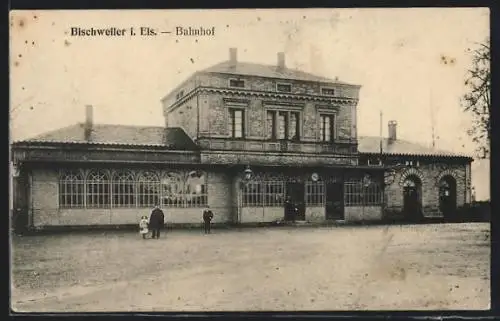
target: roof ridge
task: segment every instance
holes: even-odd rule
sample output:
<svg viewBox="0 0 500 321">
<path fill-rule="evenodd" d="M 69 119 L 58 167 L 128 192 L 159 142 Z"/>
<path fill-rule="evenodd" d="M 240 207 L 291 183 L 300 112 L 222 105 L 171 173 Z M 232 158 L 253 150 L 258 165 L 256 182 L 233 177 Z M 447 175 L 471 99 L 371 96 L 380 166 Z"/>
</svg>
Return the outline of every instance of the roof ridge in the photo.
<svg viewBox="0 0 500 321">
<path fill-rule="evenodd" d="M 283 70 L 298 74 L 302 74 L 303 76 L 307 76 L 318 79 L 314 80 L 304 80 L 302 81 L 323 82 L 328 82 L 337 84 L 342 85 L 357 86 L 347 82 L 336 80 L 332 78 L 320 75 L 310 72 L 306 71 L 296 68 L 285 67 Z M 272 69 L 279 71 L 277 66 L 272 64 L 258 63 L 254 62 L 240 61 L 236 61 L 236 68 L 239 64 L 243 65 L 264 67 Z M 220 71 L 210 71 L 214 68 L 228 65 L 230 62 L 230 60 L 224 60 L 210 66 L 201 70 L 201 72 L 228 73 L 232 70 Z M 260 76 L 266 78 L 285 78 L 287 77 L 282 77 Z"/>
</svg>

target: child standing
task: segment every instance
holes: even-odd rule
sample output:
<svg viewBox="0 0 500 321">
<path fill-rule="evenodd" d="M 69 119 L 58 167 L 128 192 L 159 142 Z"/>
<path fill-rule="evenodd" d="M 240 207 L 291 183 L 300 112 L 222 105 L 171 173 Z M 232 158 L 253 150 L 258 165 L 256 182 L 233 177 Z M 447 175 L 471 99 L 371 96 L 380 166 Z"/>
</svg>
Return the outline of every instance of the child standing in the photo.
<svg viewBox="0 0 500 321">
<path fill-rule="evenodd" d="M 141 235 L 142 233 L 143 239 L 145 239 L 149 231 L 148 230 L 148 217 L 146 216 L 142 216 L 139 224 L 140 232 Z"/>
</svg>

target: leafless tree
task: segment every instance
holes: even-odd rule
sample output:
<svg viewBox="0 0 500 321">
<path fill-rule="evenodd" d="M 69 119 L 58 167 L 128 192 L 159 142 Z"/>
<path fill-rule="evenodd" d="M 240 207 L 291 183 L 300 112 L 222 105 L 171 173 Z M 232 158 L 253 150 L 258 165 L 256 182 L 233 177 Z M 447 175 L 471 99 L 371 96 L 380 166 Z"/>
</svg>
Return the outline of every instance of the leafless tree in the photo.
<svg viewBox="0 0 500 321">
<path fill-rule="evenodd" d="M 490 43 L 489 38 L 482 43 L 477 44 L 477 48 L 468 50 L 472 55 L 472 67 L 468 69 L 465 82 L 466 92 L 462 98 L 462 106 L 466 112 L 472 113 L 473 121 L 472 127 L 467 132 L 472 138 L 473 142 L 477 144 L 477 152 L 479 158 L 488 158 L 490 153 L 490 111 L 491 106 L 490 93 L 491 82 L 490 65 Z"/>
</svg>

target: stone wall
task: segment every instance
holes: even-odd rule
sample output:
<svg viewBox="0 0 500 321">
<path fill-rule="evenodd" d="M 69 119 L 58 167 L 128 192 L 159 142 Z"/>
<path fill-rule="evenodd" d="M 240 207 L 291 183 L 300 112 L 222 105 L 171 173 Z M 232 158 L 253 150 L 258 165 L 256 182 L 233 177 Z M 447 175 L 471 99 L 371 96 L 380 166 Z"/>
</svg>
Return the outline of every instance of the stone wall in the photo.
<svg viewBox="0 0 500 321">
<path fill-rule="evenodd" d="M 403 207 L 403 182 L 405 178 L 411 175 L 415 175 L 422 181 L 421 190 L 421 198 L 424 215 L 429 217 L 438 216 L 442 216 L 439 210 L 439 179 L 444 175 L 450 175 L 454 177 L 456 181 L 457 201 L 457 207 L 464 205 L 466 201 L 466 195 L 468 192 L 468 187 L 466 171 L 466 164 L 459 164 L 439 163 L 437 162 L 432 164 L 424 164 L 420 166 L 412 168 L 404 168 L 397 171 L 395 178 L 391 185 L 386 187 L 385 198 L 387 201 L 387 208 L 388 212 L 400 212 Z"/>
</svg>

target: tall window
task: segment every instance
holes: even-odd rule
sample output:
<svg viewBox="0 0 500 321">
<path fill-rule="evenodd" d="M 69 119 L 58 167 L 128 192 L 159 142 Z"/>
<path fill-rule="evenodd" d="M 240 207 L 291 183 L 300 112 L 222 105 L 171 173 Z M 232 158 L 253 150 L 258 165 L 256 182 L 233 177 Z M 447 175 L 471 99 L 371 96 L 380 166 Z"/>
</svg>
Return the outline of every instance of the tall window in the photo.
<svg viewBox="0 0 500 321">
<path fill-rule="evenodd" d="M 155 173 L 151 172 L 146 172 L 141 174 L 138 178 L 137 184 L 138 204 L 141 207 L 152 207 L 159 204 L 159 193 L 160 181 L 158 177 Z"/>
<path fill-rule="evenodd" d="M 299 113 L 293 112 L 291 114 L 290 112 L 290 117 L 289 134 L 289 138 L 292 140 L 299 140 Z"/>
<path fill-rule="evenodd" d="M 310 206 L 324 206 L 325 194 L 325 187 L 324 182 L 320 181 L 312 182 L 314 181 L 309 181 L 307 182 L 306 183 L 306 204 Z"/>
<path fill-rule="evenodd" d="M 86 206 L 89 208 L 106 208 L 110 207 L 110 180 L 108 175 L 105 171 L 101 170 L 93 170 L 88 174 L 86 182 Z"/>
<path fill-rule="evenodd" d="M 230 109 L 229 130 L 230 133 L 233 138 L 243 138 L 244 136 L 244 111 L 240 109 Z"/>
<path fill-rule="evenodd" d="M 263 196 L 264 206 L 269 207 L 280 207 L 284 205 L 284 198 L 285 194 L 284 187 L 284 182 L 280 181 L 271 181 L 267 182 L 264 182 Z"/>
<path fill-rule="evenodd" d="M 113 202 L 113 207 L 134 207 L 136 203 L 135 190 L 135 182 L 133 174 L 127 171 L 114 173 L 112 182 Z"/>
<path fill-rule="evenodd" d="M 250 182 L 244 186 L 243 191 L 243 206 L 248 207 L 252 207 L 261 206 L 263 205 L 262 192 L 262 186 L 261 182 Z"/>
<path fill-rule="evenodd" d="M 199 171 L 192 171 L 188 173 L 187 180 L 185 186 L 185 207 L 205 207 L 208 202 L 208 197 L 206 181 L 206 177 L 204 173 Z"/>
<path fill-rule="evenodd" d="M 276 112 L 274 111 L 267 111 L 267 123 L 266 121 L 267 127 L 266 125 L 267 130 L 266 137 L 269 139 L 275 139 L 276 137 L 276 128 L 275 124 Z"/>
<path fill-rule="evenodd" d="M 286 139 L 287 137 L 287 113 L 285 112 L 279 112 L 278 115 L 278 139 Z"/>
<path fill-rule="evenodd" d="M 321 136 L 321 140 L 325 142 L 329 142 L 333 141 L 334 137 L 334 116 L 332 115 L 320 115 L 320 119 L 321 123 L 320 126 Z"/>
<path fill-rule="evenodd" d="M 77 208 L 84 207 L 84 180 L 82 174 L 78 170 L 74 171 L 68 171 L 62 174 L 60 178 L 59 185 L 59 203 L 60 207 L 65 208 Z"/>
</svg>

